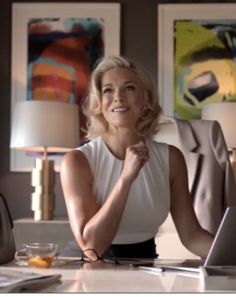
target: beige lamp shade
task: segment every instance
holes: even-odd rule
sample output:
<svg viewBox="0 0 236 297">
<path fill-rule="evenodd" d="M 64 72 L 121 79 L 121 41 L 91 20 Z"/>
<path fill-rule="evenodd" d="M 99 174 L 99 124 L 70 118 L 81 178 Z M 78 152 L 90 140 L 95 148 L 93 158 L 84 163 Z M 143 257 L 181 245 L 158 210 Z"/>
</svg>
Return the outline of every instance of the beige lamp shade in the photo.
<svg viewBox="0 0 236 297">
<path fill-rule="evenodd" d="M 15 104 L 12 123 L 10 147 L 26 151 L 43 152 L 46 147 L 47 152 L 65 152 L 79 145 L 79 130 L 78 107 L 77 105 L 73 104 L 51 101 L 37 101 L 22 101 Z"/>
<path fill-rule="evenodd" d="M 236 148 L 236 102 L 224 102 L 222 103 L 216 103 L 208 104 L 203 107 L 202 114 L 202 119 L 211 120 L 215 120 L 219 122 L 221 126 L 226 142 L 228 149 L 231 150 Z"/>
</svg>

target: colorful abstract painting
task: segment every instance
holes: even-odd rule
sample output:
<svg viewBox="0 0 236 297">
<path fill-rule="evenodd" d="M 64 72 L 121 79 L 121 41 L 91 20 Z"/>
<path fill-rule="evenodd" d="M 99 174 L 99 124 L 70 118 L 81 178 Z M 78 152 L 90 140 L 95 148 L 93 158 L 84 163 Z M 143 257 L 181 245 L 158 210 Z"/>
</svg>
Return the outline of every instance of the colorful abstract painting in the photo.
<svg viewBox="0 0 236 297">
<path fill-rule="evenodd" d="M 103 33 L 104 29 L 103 20 L 101 19 L 80 18 L 76 19 L 72 18 L 50 19 L 44 18 L 40 19 L 30 19 L 28 25 L 28 48 L 27 71 L 27 100 L 51 100 L 67 102 L 79 105 L 80 110 L 84 103 L 90 75 L 93 66 L 97 60 L 104 56 L 104 46 Z M 85 123 L 85 119 L 82 112 L 80 112 L 80 126 L 84 127 Z"/>
<path fill-rule="evenodd" d="M 174 106 L 174 113 L 177 118 L 187 119 L 200 118 L 203 105 L 214 102 L 231 101 L 236 99 L 236 20 L 175 20 L 174 23 Z"/>
</svg>

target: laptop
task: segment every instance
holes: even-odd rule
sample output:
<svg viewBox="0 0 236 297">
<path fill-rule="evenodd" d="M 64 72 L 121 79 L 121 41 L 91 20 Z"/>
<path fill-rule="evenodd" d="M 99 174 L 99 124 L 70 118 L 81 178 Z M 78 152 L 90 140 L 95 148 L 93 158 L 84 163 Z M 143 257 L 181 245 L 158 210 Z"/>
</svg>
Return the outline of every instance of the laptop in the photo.
<svg viewBox="0 0 236 297">
<path fill-rule="evenodd" d="M 225 212 L 211 247 L 207 256 L 206 260 L 191 260 L 171 262 L 166 262 L 166 260 L 157 260 L 157 262 L 153 264 L 152 268 L 158 267 L 158 269 L 169 270 L 173 270 L 193 272 L 200 272 L 200 266 L 236 266 L 236 238 L 235 234 L 236 222 L 236 207 L 228 207 Z M 142 266 L 140 264 L 140 269 Z"/>
</svg>

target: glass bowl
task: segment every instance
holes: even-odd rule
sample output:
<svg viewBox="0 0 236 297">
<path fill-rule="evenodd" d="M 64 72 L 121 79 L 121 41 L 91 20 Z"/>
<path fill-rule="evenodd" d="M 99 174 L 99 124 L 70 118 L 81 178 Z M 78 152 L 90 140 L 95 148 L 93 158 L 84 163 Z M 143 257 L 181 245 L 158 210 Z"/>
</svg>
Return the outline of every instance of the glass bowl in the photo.
<svg viewBox="0 0 236 297">
<path fill-rule="evenodd" d="M 58 247 L 58 245 L 54 243 L 27 243 L 23 245 L 26 252 L 27 262 L 27 264 L 30 266 L 42 268 L 47 268 L 51 267 L 52 264 L 55 259 L 57 253 Z"/>
</svg>

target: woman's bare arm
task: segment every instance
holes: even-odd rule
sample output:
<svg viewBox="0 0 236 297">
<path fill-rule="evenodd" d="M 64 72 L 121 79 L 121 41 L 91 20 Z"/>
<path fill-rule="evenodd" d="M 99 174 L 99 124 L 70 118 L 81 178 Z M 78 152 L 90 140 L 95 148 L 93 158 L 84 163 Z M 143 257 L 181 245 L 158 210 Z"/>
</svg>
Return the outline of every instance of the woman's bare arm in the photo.
<svg viewBox="0 0 236 297">
<path fill-rule="evenodd" d="M 206 257 L 211 246 L 213 241 L 213 236 L 209 232 L 205 230 L 201 227 L 195 214 L 192 202 L 193 202 L 189 192 L 188 185 L 188 180 L 186 164 L 183 156 L 181 152 L 174 146 L 170 146 L 170 166 L 171 200 L 171 214 L 177 230 L 181 241 L 185 247 L 195 254 L 203 258 Z"/>
</svg>

